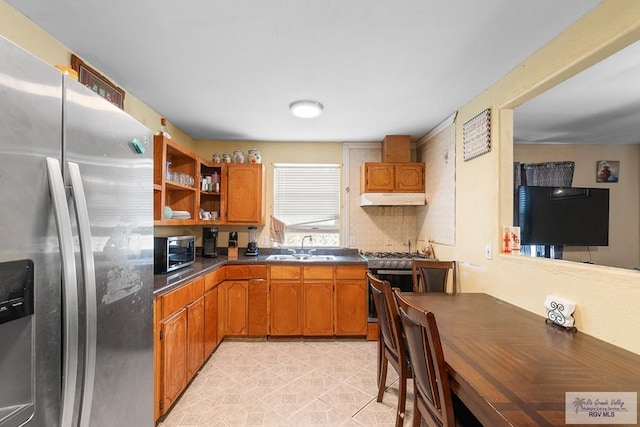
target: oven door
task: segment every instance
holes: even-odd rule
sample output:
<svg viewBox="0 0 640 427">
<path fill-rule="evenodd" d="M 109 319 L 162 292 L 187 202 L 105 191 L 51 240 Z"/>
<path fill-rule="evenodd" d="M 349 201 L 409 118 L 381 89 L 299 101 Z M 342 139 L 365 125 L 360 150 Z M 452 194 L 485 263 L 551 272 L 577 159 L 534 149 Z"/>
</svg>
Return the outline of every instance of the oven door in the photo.
<svg viewBox="0 0 640 427">
<path fill-rule="evenodd" d="M 382 280 L 390 281 L 389 282 L 392 288 L 398 288 L 404 292 L 409 292 L 413 291 L 412 269 L 370 269 L 371 272 Z M 377 314 L 370 287 L 368 289 L 368 322 L 377 322 Z"/>
</svg>

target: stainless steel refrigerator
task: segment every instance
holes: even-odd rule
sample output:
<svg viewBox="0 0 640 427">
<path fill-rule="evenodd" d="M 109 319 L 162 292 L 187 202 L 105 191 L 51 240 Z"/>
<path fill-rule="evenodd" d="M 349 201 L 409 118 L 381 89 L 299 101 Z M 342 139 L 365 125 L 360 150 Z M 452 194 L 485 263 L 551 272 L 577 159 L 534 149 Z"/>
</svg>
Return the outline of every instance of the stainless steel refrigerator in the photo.
<svg viewBox="0 0 640 427">
<path fill-rule="evenodd" d="M 59 71 L 29 54 L 0 36 L 0 426 L 153 426 L 153 360 L 152 317 L 153 255 L 153 152 L 151 132 L 121 110 L 79 83 L 61 75 Z"/>
</svg>

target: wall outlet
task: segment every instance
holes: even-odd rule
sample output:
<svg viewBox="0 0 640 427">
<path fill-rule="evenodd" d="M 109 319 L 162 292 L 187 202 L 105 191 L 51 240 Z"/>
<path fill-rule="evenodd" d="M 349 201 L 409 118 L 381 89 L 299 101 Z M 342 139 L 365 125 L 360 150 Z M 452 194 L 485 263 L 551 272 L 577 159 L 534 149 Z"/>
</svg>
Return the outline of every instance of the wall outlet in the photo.
<svg viewBox="0 0 640 427">
<path fill-rule="evenodd" d="M 392 246 L 392 242 L 391 238 L 387 238 L 386 241 L 386 246 Z"/>
<path fill-rule="evenodd" d="M 487 244 L 486 246 L 485 244 L 485 258 L 489 260 L 493 259 L 492 258 L 492 246 L 491 244 Z"/>
<path fill-rule="evenodd" d="M 350 236 L 349 242 L 349 246 L 352 248 L 356 247 L 356 237 L 354 236 Z"/>
<path fill-rule="evenodd" d="M 263 247 L 267 246 L 268 244 L 268 237 L 266 236 L 262 236 L 262 241 L 261 243 Z"/>
</svg>

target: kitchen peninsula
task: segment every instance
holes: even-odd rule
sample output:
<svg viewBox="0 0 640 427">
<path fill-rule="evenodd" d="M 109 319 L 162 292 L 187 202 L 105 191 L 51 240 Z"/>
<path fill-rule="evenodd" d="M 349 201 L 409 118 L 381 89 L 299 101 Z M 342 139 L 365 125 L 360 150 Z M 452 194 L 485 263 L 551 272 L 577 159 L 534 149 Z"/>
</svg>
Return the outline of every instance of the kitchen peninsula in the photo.
<svg viewBox="0 0 640 427">
<path fill-rule="evenodd" d="M 365 338 L 367 334 L 366 263 L 359 255 L 357 249 L 339 249 L 329 250 L 336 260 L 329 260 L 321 254 L 299 261 L 266 260 L 270 255 L 280 253 L 278 249 L 265 250 L 258 256 L 239 255 L 237 259 L 230 259 L 224 255 L 214 258 L 197 257 L 195 263 L 172 274 L 156 275 L 154 279 L 154 323 L 155 419 L 168 412 L 187 385 L 214 350 L 225 337 L 248 337 L 266 339 L 270 337 L 333 337 L 344 336 Z"/>
</svg>

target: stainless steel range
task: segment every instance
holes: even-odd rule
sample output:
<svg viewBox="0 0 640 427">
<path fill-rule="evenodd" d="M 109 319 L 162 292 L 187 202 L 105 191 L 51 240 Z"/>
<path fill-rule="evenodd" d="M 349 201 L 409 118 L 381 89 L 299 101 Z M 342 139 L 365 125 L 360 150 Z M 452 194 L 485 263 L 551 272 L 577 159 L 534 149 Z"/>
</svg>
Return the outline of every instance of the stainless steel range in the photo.
<svg viewBox="0 0 640 427">
<path fill-rule="evenodd" d="M 396 252 L 364 252 L 360 254 L 367 262 L 368 269 L 375 275 L 379 277 L 383 280 L 389 281 L 392 287 L 409 292 L 413 290 L 412 275 L 412 259 L 417 258 L 424 259 L 429 257 L 420 253 Z M 370 289 L 368 289 L 368 320 L 374 322 L 378 319 Z"/>
</svg>

